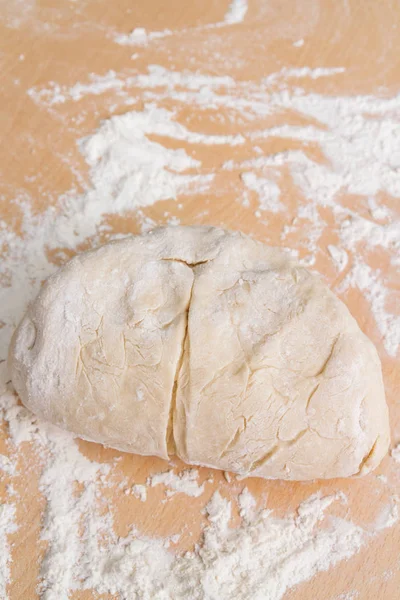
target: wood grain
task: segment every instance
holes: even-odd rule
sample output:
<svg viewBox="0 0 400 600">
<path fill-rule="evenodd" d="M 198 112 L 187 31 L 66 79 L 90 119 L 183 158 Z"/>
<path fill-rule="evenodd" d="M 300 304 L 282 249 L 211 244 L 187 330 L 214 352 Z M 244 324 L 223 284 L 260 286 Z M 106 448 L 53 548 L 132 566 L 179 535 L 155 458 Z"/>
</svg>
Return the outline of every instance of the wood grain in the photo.
<svg viewBox="0 0 400 600">
<path fill-rule="evenodd" d="M 400 5 L 397 1 L 275 0 L 249 0 L 249 11 L 243 23 L 219 29 L 208 29 L 203 26 L 221 21 L 227 9 L 228 1 L 140 0 L 94 1 L 29 2 L 23 4 L 0 0 L 0 139 L 0 216 L 13 231 L 20 232 L 22 214 L 16 199 L 26 197 L 38 214 L 73 187 L 79 192 L 88 181 L 88 169 L 75 144 L 78 139 L 93 132 L 103 118 L 144 107 L 144 89 L 132 87 L 128 92 L 132 105 L 112 91 L 52 106 L 35 102 L 27 90 L 49 88 L 50 81 L 69 88 L 79 81 L 87 82 L 91 73 L 103 75 L 112 70 L 127 77 L 132 71 L 146 73 L 149 65 L 160 65 L 174 71 L 193 71 L 233 77 L 237 81 L 257 81 L 285 67 L 345 67 L 345 71 L 333 77 L 305 81 L 304 90 L 327 95 L 394 95 L 400 91 Z M 302 196 L 287 173 L 279 182 L 286 211 L 260 219 L 254 215 L 258 199 L 251 194 L 249 207 L 237 201 L 242 186 L 239 170 L 223 171 L 224 160 L 242 161 L 252 155 L 252 145 L 204 147 L 163 138 L 163 146 L 182 148 L 202 162 L 202 172 L 216 173 L 212 192 L 163 201 L 143 209 L 144 215 L 159 223 L 176 216 L 182 224 L 205 223 L 243 230 L 270 244 L 282 245 L 281 229 L 295 217 Z M 400 528 L 398 524 L 375 537 L 359 554 L 289 591 L 287 600 L 333 600 L 350 591 L 357 592 L 356 600 L 398 600 L 400 596 Z M 200 481 L 207 481 L 205 494 L 196 500 L 178 495 L 164 505 L 160 486 L 151 491 L 145 505 L 117 487 L 103 489 L 116 516 L 117 534 L 125 535 L 133 523 L 144 535 L 167 535 L 183 531 L 177 550 L 191 549 L 205 523 L 200 511 L 217 487 L 224 496 L 236 499 L 244 482 L 227 483 L 221 472 L 200 469 Z M 349 507 L 334 510 L 365 526 L 371 525 L 390 495 L 400 489 L 400 474 L 387 457 L 377 472 L 362 479 L 306 483 L 270 482 L 252 479 L 245 482 L 262 506 L 265 502 L 281 516 L 319 489 L 326 495 L 341 490 L 349 496 Z M 12 545 L 10 600 L 35 600 L 40 567 L 46 544 L 40 540 L 40 526 L 45 503 L 37 487 L 42 464 L 27 442 L 20 454 L 20 473 L 12 482 L 20 498 L 18 505 L 18 531 L 10 537 Z M 382 359 L 394 440 L 400 439 L 399 362 L 385 353 L 381 337 L 367 301 L 358 290 L 351 290 L 343 297 L 365 332 L 375 341 Z M 118 477 L 132 483 L 143 482 L 151 474 L 167 468 L 163 460 L 126 455 L 85 442 L 79 443 L 83 455 L 100 462 L 111 463 L 119 456 Z M 164 106 L 177 111 L 179 121 L 191 130 L 224 135 L 237 131 L 226 110 L 201 110 L 166 97 Z M 134 27 L 145 27 L 148 31 L 173 30 L 175 34 L 139 49 L 115 44 L 114 33 L 129 33 Z M 325 248 L 337 238 L 328 224 L 320 241 L 315 266 L 332 285 L 338 276 Z M 122 233 L 137 232 L 141 227 L 136 214 L 108 216 L 110 231 Z M 295 140 L 269 139 L 259 143 L 264 155 L 297 148 Z M 400 277 L 377 251 L 371 256 L 399 289 Z M 298 233 L 284 243 L 300 249 L 300 257 L 308 253 Z M 264 117 L 257 123 L 258 130 L 280 123 L 277 115 Z M 319 147 L 310 143 L 307 151 L 317 160 L 323 161 Z M 303 123 L 299 114 L 285 115 L 281 122 Z M 244 119 L 240 129 L 244 137 L 256 127 Z M 101 597 L 82 591 L 70 596 L 80 600 Z M 1 429 L 0 452 L 6 453 L 7 430 Z M 0 500 L 7 498 L 6 479 L 0 483 Z M 376 477 L 384 473 L 390 482 L 385 487 Z M 398 201 L 383 198 L 395 210 L 399 210 Z M 292 45 L 300 38 L 307 41 L 300 49 Z M 53 252 L 54 263 L 61 262 Z"/>
</svg>

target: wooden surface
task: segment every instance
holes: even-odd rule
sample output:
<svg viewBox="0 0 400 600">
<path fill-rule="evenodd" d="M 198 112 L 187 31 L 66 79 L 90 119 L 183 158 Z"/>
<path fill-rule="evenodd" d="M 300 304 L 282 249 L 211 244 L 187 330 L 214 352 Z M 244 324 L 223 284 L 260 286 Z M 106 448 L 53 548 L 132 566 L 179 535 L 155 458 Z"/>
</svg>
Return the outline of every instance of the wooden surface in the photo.
<svg viewBox="0 0 400 600">
<path fill-rule="evenodd" d="M 69 1 L 26 3 L 0 1 L 1 90 L 0 111 L 0 214 L 11 229 L 20 230 L 20 213 L 14 199 L 22 193 L 31 198 L 33 210 L 39 212 L 71 188 L 79 189 L 87 176 L 87 166 L 76 147 L 76 140 L 93 132 L 103 118 L 143 107 L 145 89 L 130 89 L 131 105 L 113 90 L 99 95 L 91 94 L 50 107 L 33 101 L 27 90 L 49 88 L 51 81 L 69 89 L 77 82 L 87 82 L 91 73 L 102 75 L 112 70 L 126 77 L 133 71 L 146 73 L 149 65 L 161 65 L 176 72 L 188 69 L 215 75 L 228 75 L 239 81 L 256 81 L 285 67 L 345 67 L 345 71 L 335 76 L 301 82 L 306 90 L 328 95 L 380 94 L 395 95 L 400 88 L 400 3 L 393 1 L 365 2 L 361 0 L 336 1 L 250 0 L 244 23 L 212 30 L 200 26 L 221 22 L 229 4 L 222 0 L 168 0 Z M 281 245 L 281 229 L 295 217 L 302 197 L 288 176 L 281 181 L 286 212 L 270 215 L 264 220 L 255 217 L 256 198 L 252 196 L 248 207 L 236 201 L 242 187 L 238 171 L 221 171 L 224 160 L 243 160 L 252 155 L 250 141 L 239 147 L 181 145 L 189 155 L 201 158 L 203 172 L 215 172 L 215 186 L 207 193 L 181 198 L 182 209 L 175 200 L 163 201 L 142 210 L 159 224 L 176 215 L 182 224 L 207 223 L 243 230 L 270 244 Z M 400 546 L 399 524 L 378 534 L 359 554 L 291 590 L 286 597 L 291 600 L 332 600 L 349 591 L 358 591 L 357 600 L 396 600 L 400 598 L 399 552 Z M 214 472 L 214 483 L 206 483 L 206 494 L 189 502 L 179 495 L 163 505 L 160 486 L 152 490 L 145 505 L 117 488 L 106 491 L 117 515 L 118 533 L 123 536 L 134 522 L 143 534 L 165 535 L 183 531 L 179 549 L 191 548 L 204 523 L 199 511 L 217 488 L 234 499 L 244 486 L 242 482 L 227 483 L 220 472 Z M 356 522 L 368 527 L 392 493 L 398 491 L 400 478 L 389 456 L 376 473 L 362 479 L 301 484 L 250 480 L 246 483 L 262 504 L 268 494 L 268 505 L 282 515 L 318 489 L 327 494 L 341 489 L 350 497 L 346 513 Z M 38 540 L 44 501 L 38 491 L 39 463 L 27 446 L 20 458 L 22 468 L 13 485 L 22 497 L 18 509 L 19 531 L 13 535 L 11 600 L 33 600 L 45 544 Z M 375 341 L 382 360 L 394 440 L 400 440 L 399 363 L 385 352 L 377 325 L 362 293 L 353 288 L 343 297 L 365 332 Z M 247 132 L 273 125 L 275 116 L 233 126 L 225 109 L 221 109 L 221 120 L 212 119 L 212 114 L 165 98 L 164 106 L 178 111 L 178 119 L 191 130 L 222 134 Z M 120 477 L 143 483 L 148 475 L 163 470 L 167 465 L 161 460 L 135 457 L 83 442 L 79 445 L 85 456 L 108 463 L 120 455 Z M 112 37 L 117 33 L 128 33 L 138 26 L 150 31 L 173 30 L 175 34 L 141 48 L 117 45 Z M 327 227 L 322 239 L 315 266 L 333 284 L 337 274 L 325 248 L 337 235 Z M 113 232 L 138 231 L 139 225 L 136 213 L 120 217 L 111 215 L 107 220 Z M 294 140 L 271 139 L 260 144 L 264 154 L 297 147 Z M 307 251 L 295 235 L 289 241 L 304 256 Z M 383 200 L 395 210 L 399 202 L 383 195 Z M 201 469 L 201 481 L 209 478 L 210 470 Z M 386 264 L 377 250 L 371 259 Z M 387 486 L 376 478 L 379 474 L 388 476 Z M 292 46 L 299 38 L 307 40 L 303 47 Z M 0 450 L 6 452 L 4 429 Z M 0 498 L 6 494 L 4 481 L 0 486 Z M 162 144 L 177 147 L 177 142 L 163 140 Z M 91 593 L 80 594 L 76 598 L 92 598 Z M 395 269 L 390 275 L 400 285 Z"/>
</svg>

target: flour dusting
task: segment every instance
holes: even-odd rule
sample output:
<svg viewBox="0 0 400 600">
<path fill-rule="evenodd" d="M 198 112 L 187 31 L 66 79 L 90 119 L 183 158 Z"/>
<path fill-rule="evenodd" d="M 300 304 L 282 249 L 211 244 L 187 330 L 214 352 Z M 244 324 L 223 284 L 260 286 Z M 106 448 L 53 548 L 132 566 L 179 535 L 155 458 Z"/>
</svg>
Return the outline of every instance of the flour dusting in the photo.
<svg viewBox="0 0 400 600">
<path fill-rule="evenodd" d="M 400 443 L 391 450 L 391 456 L 394 460 L 396 462 L 400 464 Z"/>
<path fill-rule="evenodd" d="M 374 524 L 374 531 L 379 531 L 391 527 L 397 523 L 399 519 L 399 506 L 400 500 L 399 496 L 395 495 L 390 498 L 389 503 L 382 508 Z"/>
<path fill-rule="evenodd" d="M 257 177 L 254 173 L 248 172 L 244 172 L 241 177 L 242 180 L 247 189 L 256 192 L 259 202 L 259 209 L 263 211 L 278 212 L 284 209 L 284 207 L 280 201 L 280 191 L 279 187 L 275 182 L 263 177 Z"/>
<path fill-rule="evenodd" d="M 10 581 L 10 564 L 11 560 L 10 549 L 8 540 L 8 536 L 17 530 L 17 526 L 15 520 L 15 507 L 11 504 L 0 504 L 0 598 L 7 598 L 7 585 Z"/>
<path fill-rule="evenodd" d="M 153 41 L 162 39 L 178 33 L 184 33 L 192 31 L 205 31 L 230 25 L 240 24 L 243 21 L 248 10 L 248 5 L 247 0 L 232 0 L 228 7 L 228 9 L 224 16 L 223 21 L 217 23 L 199 26 L 174 32 L 168 29 L 161 31 L 155 31 L 149 32 L 143 27 L 137 27 L 127 34 L 119 33 L 114 36 L 114 41 L 118 44 L 125 46 L 146 46 Z"/>
<path fill-rule="evenodd" d="M 152 539 L 141 535 L 134 529 L 125 537 L 115 536 L 112 516 L 102 492 L 112 481 L 116 466 L 91 462 L 81 454 L 72 436 L 31 416 L 27 411 L 21 416 L 15 410 L 17 399 L 9 390 L 0 397 L 3 416 L 11 429 L 29 429 L 31 443 L 40 450 L 45 461 L 45 467 L 40 477 L 40 487 L 47 501 L 41 537 L 49 542 L 41 568 L 42 581 L 39 587 L 41 597 L 47 600 L 66 600 L 73 590 L 91 589 L 128 598 L 175 600 L 213 598 L 247 600 L 251 598 L 266 600 L 280 600 L 288 589 L 356 553 L 369 538 L 394 522 L 392 512 L 382 515 L 372 531 L 367 531 L 349 521 L 330 514 L 331 509 L 345 500 L 343 494 L 327 496 L 317 493 L 301 504 L 295 512 L 279 517 L 266 508 L 257 508 L 255 499 L 245 487 L 238 498 L 242 523 L 237 527 L 231 528 L 232 502 L 216 491 L 205 509 L 207 521 L 202 539 L 194 551 L 179 555 L 169 548 L 179 532 L 170 539 Z M 145 487 L 148 495 L 154 485 L 161 483 L 173 489 L 198 496 L 197 471 L 192 469 L 177 476 L 170 471 L 151 477 L 148 486 L 140 485 L 140 494 Z M 6 550 L 7 537 L 13 530 L 14 508 L 9 506 L 1 513 L 3 538 L 1 542 Z M 10 450 L 10 460 L 18 460 L 17 435 Z M 2 570 L 7 582 L 9 553 L 4 552 Z M 77 494 L 76 484 L 82 486 Z"/>
<path fill-rule="evenodd" d="M 258 80 L 235 80 L 227 70 L 207 72 L 188 67 L 181 69 L 153 64 L 144 69 L 106 70 L 66 83 L 54 81 L 32 87 L 27 91 L 31 104 L 63 121 L 66 109 L 73 106 L 83 120 L 85 101 L 98 102 L 109 108 L 109 116 L 76 145 L 88 166 L 83 186 L 79 163 L 72 166 L 79 175 L 75 187 L 42 212 L 33 210 L 33 197 L 16 191 L 13 200 L 21 219 L 19 232 L 0 218 L 0 361 L 5 361 L 11 334 L 44 279 L 78 250 L 122 234 L 110 222 L 119 217 L 133 219 L 136 229 L 146 230 L 164 222 L 179 224 L 179 209 L 188 203 L 195 222 L 208 222 L 210 205 L 226 195 L 232 196 L 232 210 L 248 211 L 259 220 L 260 237 L 267 243 L 281 243 L 305 265 L 314 266 L 323 258 L 332 266 L 331 287 L 344 296 L 355 289 L 366 303 L 375 324 L 380 351 L 396 361 L 400 346 L 400 322 L 397 275 L 400 264 L 400 132 L 398 124 L 400 96 L 331 96 L 304 90 L 303 84 L 327 82 L 346 73 L 344 66 L 282 67 Z M 27 448 L 38 455 L 41 466 L 36 468 L 40 492 L 45 500 L 41 537 L 46 543 L 38 590 L 43 600 L 67 600 L 74 591 L 94 589 L 97 593 L 144 600 L 233 600 L 280 600 L 289 589 L 355 554 L 381 531 L 398 523 L 398 498 L 393 495 L 372 524 L 358 525 L 350 511 L 341 519 L 344 495 L 316 493 L 294 509 L 279 517 L 267 501 L 254 497 L 249 490 L 234 477 L 227 472 L 220 490 L 204 501 L 204 528 L 192 551 L 182 554 L 173 550 L 183 531 L 177 531 L 164 538 L 149 538 L 132 527 L 125 536 L 117 536 L 114 510 L 108 496 L 121 476 L 117 460 L 99 464 L 84 457 L 74 437 L 39 420 L 20 405 L 9 385 L 5 362 L 0 362 L 0 414 L 9 438 L 0 459 L 0 471 L 6 482 L 5 500 L 0 507 L 0 598 L 7 598 L 13 552 L 10 537 L 16 530 L 16 499 L 13 482 L 19 475 L 19 457 Z M 192 34 L 236 33 L 238 24 L 248 22 L 249 5 L 245 0 L 232 0 L 220 21 L 180 31 L 149 31 L 139 26 L 128 33 L 110 32 L 111 42 L 134 47 L 138 54 Z M 130 482 L 124 500 L 141 510 L 165 487 L 166 502 L 177 493 L 202 501 L 208 490 L 197 469 L 171 470 L 154 474 L 144 483 Z M 150 209 L 159 202 L 169 203 L 158 220 Z M 390 453 L 394 463 L 400 462 L 400 450 L 398 445 Z M 342 595 L 341 600 L 356 599 L 357 591 Z M 291 45 L 299 49 L 307 42 L 302 37 Z M 387 486 L 389 479 L 381 474 L 380 486 Z M 229 499 L 223 495 L 229 485 Z"/>
<path fill-rule="evenodd" d="M 148 484 L 152 487 L 162 484 L 167 488 L 167 496 L 169 497 L 177 493 L 182 493 L 192 497 L 198 497 L 202 495 L 204 491 L 204 483 L 200 485 L 198 483 L 198 479 L 199 473 L 197 469 L 189 469 L 183 471 L 177 475 L 172 470 L 152 475 L 148 480 Z"/>
<path fill-rule="evenodd" d="M 135 484 L 132 488 L 132 494 L 138 499 L 144 503 L 147 499 L 147 486 L 142 484 Z"/>
<path fill-rule="evenodd" d="M 128 34 L 119 34 L 115 35 L 114 40 L 117 43 L 121 45 L 132 46 L 145 46 L 153 40 L 161 39 L 168 36 L 172 35 L 173 32 L 166 30 L 158 32 L 148 32 L 145 28 L 141 27 L 137 27 Z"/>
<path fill-rule="evenodd" d="M 248 9 L 248 5 L 247 0 L 233 0 L 229 6 L 228 10 L 224 17 L 224 22 L 228 24 L 235 24 L 239 23 L 243 21 L 247 13 Z"/>
<path fill-rule="evenodd" d="M 93 463 L 81 454 L 72 436 L 29 415 L 22 416 L 12 409 L 18 406 L 16 397 L 7 392 L 0 397 L 3 416 L 11 429 L 30 429 L 30 440 L 43 456 L 45 467 L 40 477 L 40 488 L 47 501 L 41 537 L 49 543 L 41 567 L 40 594 L 47 600 L 67 600 L 72 590 L 93 589 L 100 593 L 118 594 L 123 598 L 139 597 L 144 600 L 158 598 L 168 600 L 213 598 L 246 600 L 250 597 L 271 600 L 279 600 L 289 588 L 357 552 L 370 534 L 348 521 L 327 515 L 331 506 L 342 499 L 342 495 L 326 497 L 316 494 L 301 504 L 295 513 L 278 519 L 271 510 L 256 508 L 255 500 L 245 488 L 238 499 L 243 521 L 236 529 L 230 526 L 232 503 L 218 492 L 214 493 L 206 508 L 207 521 L 202 540 L 194 551 L 181 555 L 171 552 L 169 539 L 152 539 L 142 536 L 134 528 L 124 539 L 115 535 L 112 516 L 101 491 L 111 482 L 116 466 Z M 180 492 L 180 485 L 192 496 L 198 496 L 197 472 L 193 469 L 176 476 L 168 472 L 151 478 L 147 492 L 160 482 Z M 2 526 L 2 546 L 7 551 L 7 537 L 14 529 L 14 507 L 7 506 L 0 511 Z M 2 552 L 1 573 L 7 582 L 9 551 Z M 17 461 L 18 443 L 15 436 L 9 459 Z M 20 422 L 28 419 L 28 427 Z M 317 527 L 323 521 L 325 527 Z"/>
<path fill-rule="evenodd" d="M 259 204 L 256 216 L 263 217 L 265 212 L 285 212 L 279 185 L 280 175 L 288 168 L 293 182 L 304 197 L 298 208 L 298 223 L 291 226 L 294 233 L 305 226 L 308 231 L 308 265 L 314 264 L 320 240 L 327 225 L 318 207 L 330 211 L 333 221 L 332 231 L 337 233 L 339 244 L 329 244 L 328 250 L 340 273 L 350 267 L 350 272 L 337 290 L 344 293 L 353 286 L 366 294 L 389 356 L 396 356 L 400 345 L 400 316 L 390 307 L 396 305 L 376 268 L 361 260 L 358 250 L 363 244 L 386 252 L 393 268 L 400 263 L 400 219 L 397 213 L 383 204 L 380 195 L 384 193 L 400 199 L 400 188 L 396 170 L 400 147 L 398 128 L 392 114 L 400 108 L 400 98 L 346 97 L 333 98 L 303 93 L 300 88 L 287 89 L 289 78 L 331 76 L 338 70 L 284 70 L 269 76 L 258 86 L 250 82 L 235 83 L 230 77 L 174 72 L 153 64 L 146 74 L 108 75 L 92 84 L 80 84 L 69 89 L 54 84 L 49 88 L 30 90 L 31 98 L 48 106 L 82 98 L 81 93 L 97 94 L 110 84 L 124 102 L 130 89 L 138 86 L 151 103 L 143 111 L 126 113 L 108 121 L 81 147 L 92 165 L 94 181 L 103 181 L 110 192 L 119 186 L 115 202 L 110 201 L 109 212 L 119 212 L 127 208 L 125 196 L 131 194 L 130 208 L 137 208 L 137 204 L 148 205 L 164 198 L 173 198 L 189 189 L 193 193 L 208 190 L 219 170 L 203 169 L 201 163 L 186 151 L 173 149 L 147 138 L 152 133 L 193 145 L 248 146 L 253 157 L 243 161 L 226 160 L 222 170 L 240 173 L 243 189 L 238 191 L 242 196 L 244 206 L 250 206 L 251 193 L 256 195 Z M 239 119 L 245 115 L 254 124 L 245 138 L 239 125 L 230 135 L 211 135 L 192 130 L 177 121 L 174 112 L 156 106 L 168 97 L 178 106 L 200 106 L 229 111 Z M 256 117 L 294 110 L 307 119 L 313 119 L 313 125 L 282 125 L 267 129 L 258 129 Z M 297 147 L 271 154 L 260 152 L 259 144 L 272 139 L 286 140 Z M 309 144 L 318 144 L 325 158 L 319 162 L 308 151 Z M 343 205 L 343 193 L 358 195 L 351 205 Z M 114 175 L 114 181 L 107 182 L 106 170 Z M 123 128 L 127 131 L 127 139 L 120 139 Z M 287 225 L 282 239 L 287 243 Z M 116 165 L 121 153 L 123 165 Z M 130 148 L 125 158 L 124 149 Z"/>
</svg>

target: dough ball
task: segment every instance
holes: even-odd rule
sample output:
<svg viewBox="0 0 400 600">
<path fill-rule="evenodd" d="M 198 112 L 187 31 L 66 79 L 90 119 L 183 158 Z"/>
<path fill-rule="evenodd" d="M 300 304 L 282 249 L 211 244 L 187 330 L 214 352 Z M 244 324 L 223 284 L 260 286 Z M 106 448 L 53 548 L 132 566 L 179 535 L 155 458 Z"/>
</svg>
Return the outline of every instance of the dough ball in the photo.
<svg viewBox="0 0 400 600">
<path fill-rule="evenodd" d="M 128 452 L 167 458 L 174 453 L 190 464 L 204 465 L 252 476 L 298 480 L 340 477 L 367 473 L 378 465 L 389 446 L 389 425 L 379 358 L 373 345 L 361 331 L 346 307 L 319 278 L 298 265 L 281 250 L 265 246 L 242 234 L 209 227 L 165 227 L 141 236 L 132 236 L 77 256 L 47 280 L 14 334 L 8 358 L 14 385 L 24 404 L 36 414 L 86 439 Z"/>
</svg>

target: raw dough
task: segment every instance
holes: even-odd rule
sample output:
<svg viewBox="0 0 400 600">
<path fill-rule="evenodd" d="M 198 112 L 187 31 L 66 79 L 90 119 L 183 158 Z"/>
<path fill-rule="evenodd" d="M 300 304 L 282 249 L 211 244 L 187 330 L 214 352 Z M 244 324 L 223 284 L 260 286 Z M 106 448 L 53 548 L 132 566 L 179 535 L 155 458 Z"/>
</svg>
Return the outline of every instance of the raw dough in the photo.
<svg viewBox="0 0 400 600">
<path fill-rule="evenodd" d="M 167 227 L 112 243 L 76 257 L 48 279 L 13 336 L 9 359 L 13 383 L 24 404 L 38 415 L 89 440 L 129 452 L 167 458 L 175 453 L 187 462 L 254 476 L 299 480 L 348 476 L 367 473 L 378 465 L 389 446 L 389 426 L 379 358 L 372 342 L 363 334 L 343 303 L 316 277 L 290 259 L 283 251 L 265 246 L 244 235 L 209 227 Z"/>
</svg>

